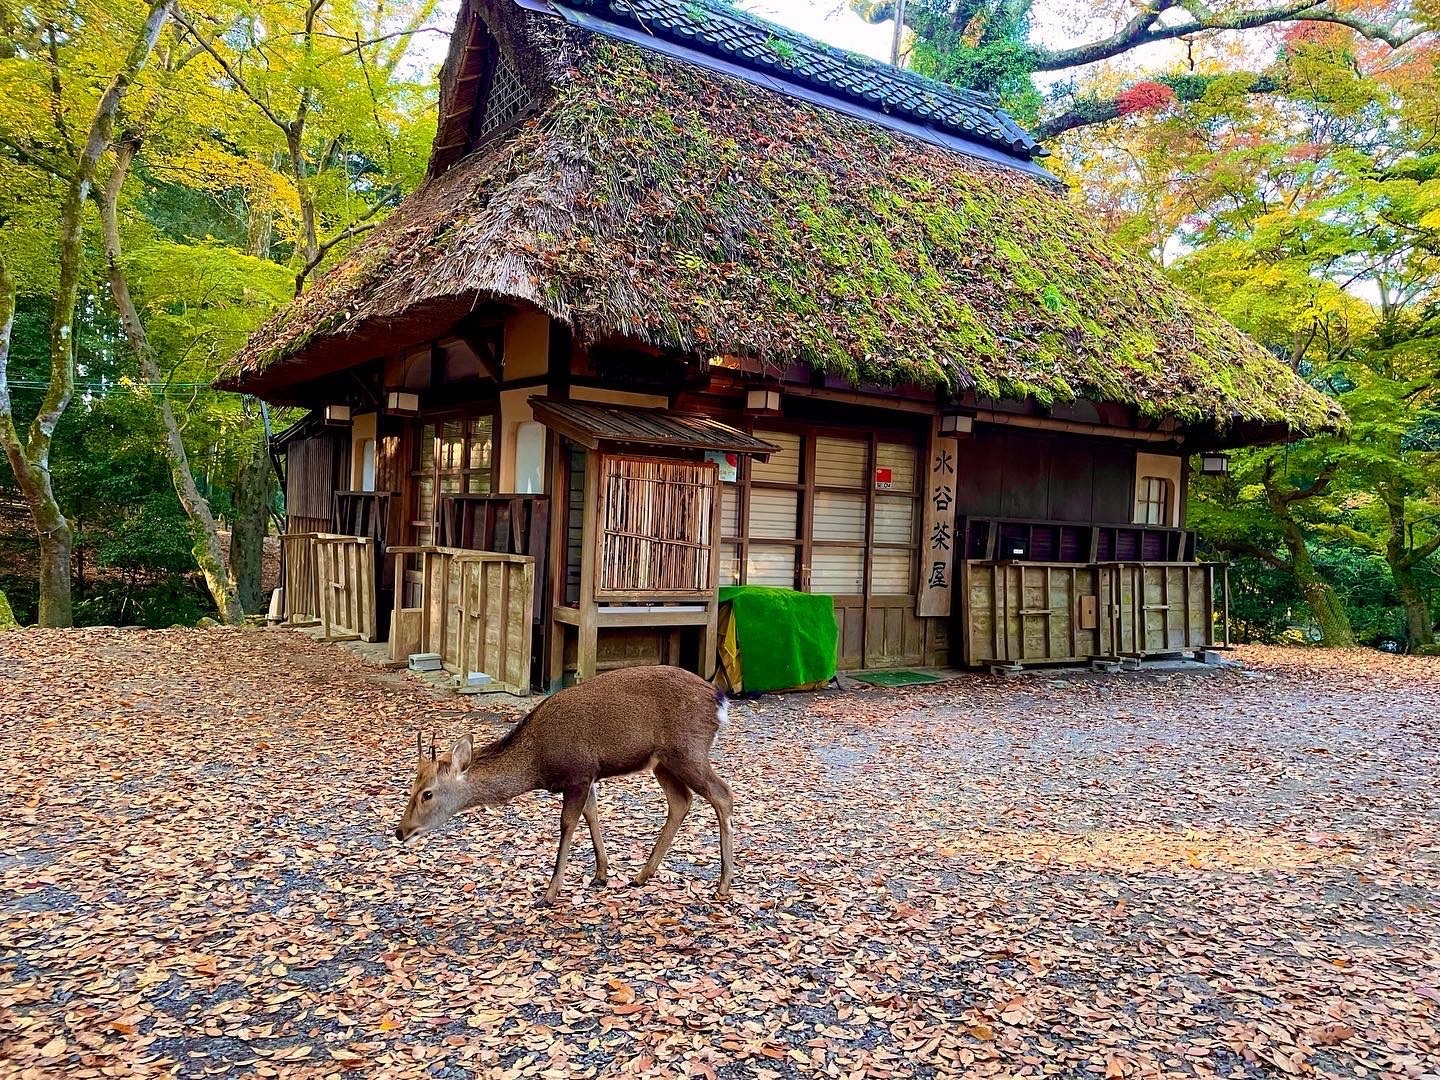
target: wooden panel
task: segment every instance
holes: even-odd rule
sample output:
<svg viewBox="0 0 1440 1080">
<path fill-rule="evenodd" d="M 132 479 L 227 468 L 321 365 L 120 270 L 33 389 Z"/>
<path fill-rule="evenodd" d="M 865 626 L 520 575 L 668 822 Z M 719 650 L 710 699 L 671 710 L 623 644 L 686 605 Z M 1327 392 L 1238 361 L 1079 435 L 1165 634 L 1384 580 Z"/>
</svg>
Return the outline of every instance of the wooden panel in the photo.
<svg viewBox="0 0 1440 1080">
<path fill-rule="evenodd" d="M 858 546 L 853 548 L 817 548 L 812 552 L 810 592 L 840 596 L 862 594 L 863 588 L 864 548 Z"/>
<path fill-rule="evenodd" d="M 770 455 L 769 461 L 752 460 L 750 464 L 750 478 L 754 481 L 796 484 L 800 481 L 801 437 L 795 433 L 756 429 L 755 436 L 781 447 L 781 452 Z"/>
<path fill-rule="evenodd" d="M 1050 465 L 1053 454 L 1053 440 L 1021 436 L 1008 435 L 1005 439 L 1006 451 L 1004 462 L 1004 488 L 1002 494 L 1002 515 L 1006 517 L 1032 519 L 1049 517 L 1049 497 Z"/>
<path fill-rule="evenodd" d="M 793 539 L 797 537 L 798 506 L 799 494 L 793 490 L 751 488 L 747 535 L 752 538 L 783 539 Z"/>
<path fill-rule="evenodd" d="M 863 543 L 866 535 L 866 499 L 863 494 L 822 491 L 815 493 L 812 522 L 812 539 L 818 541 L 845 541 Z M 751 535 L 756 535 L 754 522 L 752 518 Z M 817 586 L 814 591 L 827 591 Z"/>
<path fill-rule="evenodd" d="M 284 620 L 290 624 L 313 624 L 318 618 L 318 596 L 316 591 L 315 540 L 317 532 L 298 533 L 290 532 L 280 537 L 284 575 Z"/>
<path fill-rule="evenodd" d="M 1002 435 L 983 429 L 972 438 L 963 441 L 957 473 L 956 494 L 958 514 L 979 517 L 996 517 L 1002 514 L 1002 495 L 1004 488 L 1005 441 Z"/>
<path fill-rule="evenodd" d="M 753 542 L 748 545 L 746 580 L 748 584 L 792 588 L 796 585 L 797 548 L 793 545 L 767 544 Z"/>
<path fill-rule="evenodd" d="M 827 487 L 866 488 L 869 482 L 865 474 L 870 450 L 864 441 L 821 436 L 814 439 L 815 459 L 814 482 L 816 486 Z"/>
<path fill-rule="evenodd" d="M 1128 522 L 1133 508 L 1134 448 L 1122 444 L 1099 443 L 1093 449 L 1092 520 L 1102 522 Z"/>
<path fill-rule="evenodd" d="M 920 571 L 917 582 L 916 610 L 919 615 L 929 617 L 946 617 L 952 612 L 956 549 L 954 495 L 958 466 L 958 440 L 940 437 L 933 429 L 928 445 L 924 471 L 920 557 Z"/>
<path fill-rule="evenodd" d="M 1050 461 L 1048 517 L 1060 521 L 1087 522 L 1096 520 L 1093 516 L 1093 502 L 1094 444 L 1087 441 L 1060 441 Z"/>
<path fill-rule="evenodd" d="M 1176 653 L 1207 648 L 1216 644 L 1214 588 L 1216 565 L 1210 563 L 1129 562 L 1112 564 L 1111 611 L 1117 654 L 1135 656 Z"/>
<path fill-rule="evenodd" d="M 836 597 L 835 604 L 835 614 L 838 630 L 837 653 L 837 670 L 856 670 L 865 666 L 864 647 L 864 604 L 862 596 Z"/>
<path fill-rule="evenodd" d="M 335 489 L 336 451 L 337 441 L 327 434 L 291 443 L 286 452 L 286 512 L 288 517 L 330 520 L 331 500 Z"/>
<path fill-rule="evenodd" d="M 398 661 L 416 651 L 440 653 L 445 669 L 463 678 L 472 672 L 483 672 L 493 678 L 489 688 L 523 695 L 530 693 L 535 605 L 535 557 L 522 555 L 425 546 L 398 548 L 397 553 L 418 556 L 421 565 L 419 602 L 402 605 L 404 589 L 396 588 L 397 605 L 392 616 L 391 656 Z"/>
<path fill-rule="evenodd" d="M 866 643 L 866 667 L 895 667 L 925 663 L 925 625 L 929 620 L 918 618 L 914 613 L 915 604 L 912 596 L 872 596 L 867 614 Z"/>
<path fill-rule="evenodd" d="M 1109 599 L 1110 570 L 1102 567 L 1049 563 L 1014 563 L 967 560 L 962 569 L 965 638 L 963 651 L 965 664 L 1032 662 L 1074 662 L 1110 653 L 1109 623 L 1102 618 L 1095 627 L 1085 627 L 1080 611 Z"/>
<path fill-rule="evenodd" d="M 314 537 L 316 587 L 318 614 L 325 638 L 335 640 L 358 638 L 365 641 L 374 641 L 378 639 L 376 541 L 371 538 L 321 534 Z"/>
<path fill-rule="evenodd" d="M 917 456 L 914 444 L 887 442 L 882 441 L 877 443 L 876 452 L 876 473 L 888 468 L 891 477 L 888 490 L 897 493 L 911 493 L 916 492 Z M 880 482 L 877 476 L 877 488 Z"/>
<path fill-rule="evenodd" d="M 642 597 L 711 597 L 716 581 L 715 540 L 712 536 L 719 485 L 715 463 L 603 455 L 600 460 L 600 499 L 597 535 L 597 573 L 594 593 L 597 598 L 634 599 Z"/>
</svg>

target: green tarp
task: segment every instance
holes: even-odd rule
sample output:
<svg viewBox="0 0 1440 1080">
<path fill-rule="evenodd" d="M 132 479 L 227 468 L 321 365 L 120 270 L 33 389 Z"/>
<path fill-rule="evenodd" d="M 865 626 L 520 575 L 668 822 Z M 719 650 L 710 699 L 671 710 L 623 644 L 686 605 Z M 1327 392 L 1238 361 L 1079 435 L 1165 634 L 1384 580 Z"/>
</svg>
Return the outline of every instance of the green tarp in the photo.
<svg viewBox="0 0 1440 1080">
<path fill-rule="evenodd" d="M 775 691 L 827 682 L 835 675 L 838 637 L 832 597 L 780 588 L 755 586 L 732 586 L 720 588 L 719 599 L 732 605 L 745 692 Z"/>
</svg>

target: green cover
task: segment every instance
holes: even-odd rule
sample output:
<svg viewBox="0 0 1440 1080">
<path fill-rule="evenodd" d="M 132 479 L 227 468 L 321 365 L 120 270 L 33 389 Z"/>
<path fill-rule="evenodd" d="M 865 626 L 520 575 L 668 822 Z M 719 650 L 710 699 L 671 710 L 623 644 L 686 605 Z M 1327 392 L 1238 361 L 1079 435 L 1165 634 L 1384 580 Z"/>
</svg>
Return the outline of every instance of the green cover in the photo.
<svg viewBox="0 0 1440 1080">
<path fill-rule="evenodd" d="M 835 676 L 838 634 L 832 597 L 780 588 L 755 586 L 730 586 L 720 588 L 719 599 L 732 605 L 745 692 L 775 691 L 825 682 Z"/>
</svg>

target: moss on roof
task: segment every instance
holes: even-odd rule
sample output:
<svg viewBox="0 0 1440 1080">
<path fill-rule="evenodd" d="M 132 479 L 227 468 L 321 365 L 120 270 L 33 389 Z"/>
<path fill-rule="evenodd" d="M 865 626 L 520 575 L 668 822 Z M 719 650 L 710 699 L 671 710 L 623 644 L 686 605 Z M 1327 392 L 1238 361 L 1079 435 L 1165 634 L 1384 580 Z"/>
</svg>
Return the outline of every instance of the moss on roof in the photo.
<svg viewBox="0 0 1440 1080">
<path fill-rule="evenodd" d="M 860 381 L 925 384 L 1048 403 L 1082 397 L 1130 404 L 1143 413 L 1224 430 L 1237 423 L 1281 424 L 1298 435 L 1341 425 L 1339 407 L 1175 284 L 1149 261 L 1120 252 L 1064 191 L 1011 170 L 951 154 L 830 111 L 627 45 L 569 29 L 551 37 L 553 96 L 541 112 L 502 144 L 463 160 L 426 184 L 312 290 L 255 334 L 225 382 L 238 389 L 275 364 L 300 365 L 323 343 L 365 345 L 376 355 L 375 335 L 416 305 L 493 300 L 525 301 L 572 325 L 581 340 L 628 338 L 686 354 L 751 356 L 780 365 L 801 362 Z"/>
</svg>

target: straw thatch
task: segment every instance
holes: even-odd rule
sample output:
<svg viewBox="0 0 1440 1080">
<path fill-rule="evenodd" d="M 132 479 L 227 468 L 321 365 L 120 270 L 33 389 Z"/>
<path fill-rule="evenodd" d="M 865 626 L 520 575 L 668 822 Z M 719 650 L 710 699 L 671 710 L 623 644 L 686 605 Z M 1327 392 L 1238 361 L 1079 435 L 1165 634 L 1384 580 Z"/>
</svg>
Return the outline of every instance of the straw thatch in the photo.
<svg viewBox="0 0 1440 1080">
<path fill-rule="evenodd" d="M 527 303 L 571 325 L 582 342 L 629 340 L 698 357 L 742 356 L 783 365 L 801 362 L 860 381 L 931 384 L 1007 398 L 1106 400 L 1207 428 L 1270 425 L 1303 434 L 1340 425 L 1339 408 L 1144 260 L 1120 252 L 1057 186 L 940 149 L 744 82 L 487 0 L 505 13 L 494 32 L 511 48 L 544 61 L 525 66 L 546 99 L 532 118 L 499 144 L 470 156 L 427 182 L 307 294 L 254 335 L 225 381 L 234 389 L 279 385 L 336 364 L 382 355 L 421 325 L 433 328 L 488 300 Z"/>
</svg>

